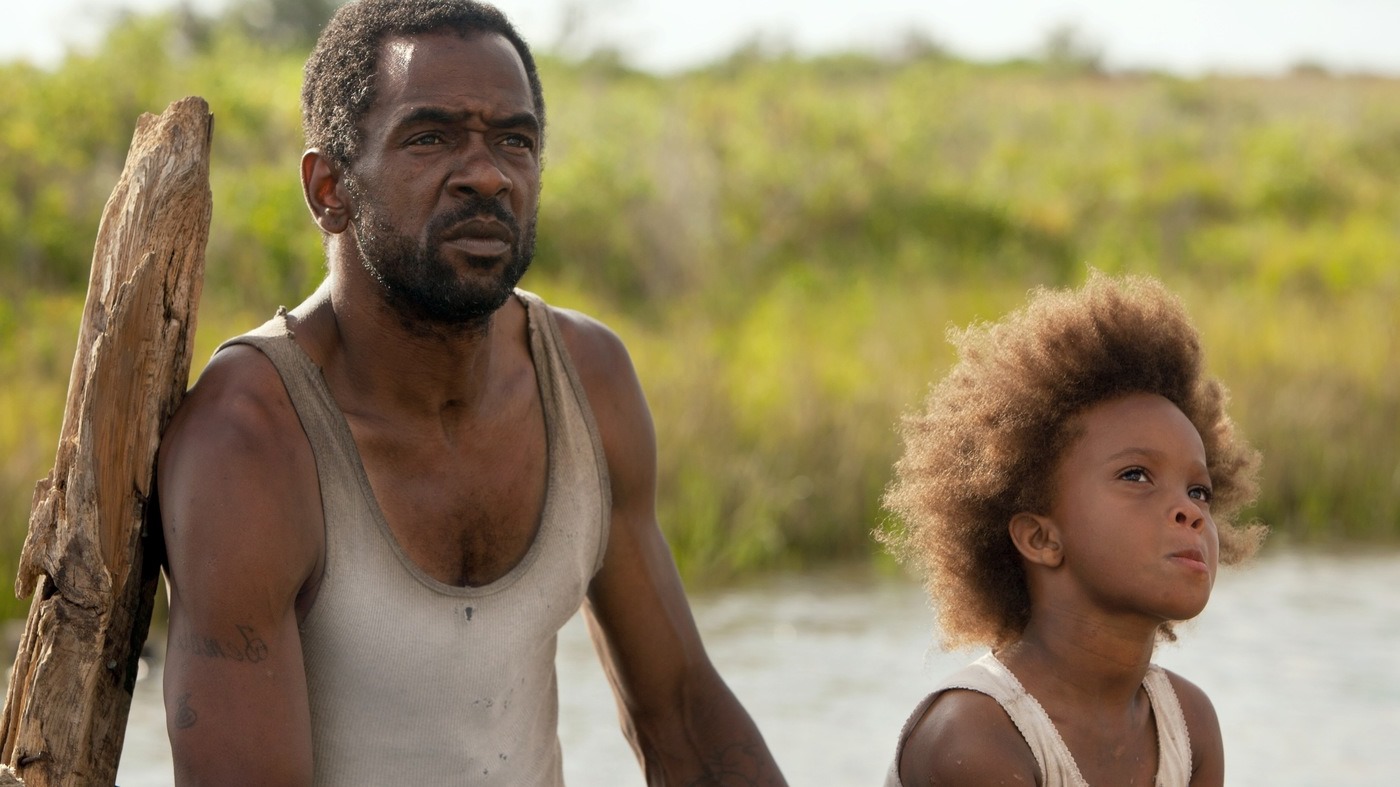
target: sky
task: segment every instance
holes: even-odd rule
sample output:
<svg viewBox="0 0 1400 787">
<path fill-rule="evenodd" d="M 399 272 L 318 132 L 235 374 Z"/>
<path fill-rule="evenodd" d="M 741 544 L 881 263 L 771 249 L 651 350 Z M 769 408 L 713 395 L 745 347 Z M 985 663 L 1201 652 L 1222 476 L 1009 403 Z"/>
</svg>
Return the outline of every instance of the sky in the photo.
<svg viewBox="0 0 1400 787">
<path fill-rule="evenodd" d="M 1258 74 L 1279 73 L 1302 61 L 1341 71 L 1360 71 L 1400 76 L 1400 0 L 978 0 L 551 0 L 499 0 L 499 4 L 536 48 L 612 46 L 635 65 L 665 72 L 710 61 L 757 37 L 805 53 L 893 46 L 915 31 L 967 58 L 1000 59 L 1034 52 L 1052 29 L 1070 24 L 1101 51 L 1109 68 L 1153 68 L 1190 76 L 1213 71 Z M 185 2 L 205 11 L 219 8 L 226 0 L 0 0 L 6 7 L 0 22 L 0 60 L 25 59 L 47 66 L 58 62 L 68 46 L 92 44 L 111 15 L 122 9 L 154 10 Z"/>
</svg>

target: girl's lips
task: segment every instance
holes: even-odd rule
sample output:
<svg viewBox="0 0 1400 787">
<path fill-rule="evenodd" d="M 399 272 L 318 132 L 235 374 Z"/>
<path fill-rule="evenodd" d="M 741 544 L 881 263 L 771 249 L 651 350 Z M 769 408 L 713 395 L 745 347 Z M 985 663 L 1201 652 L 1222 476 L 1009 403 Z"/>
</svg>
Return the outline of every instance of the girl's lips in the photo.
<svg viewBox="0 0 1400 787">
<path fill-rule="evenodd" d="M 1185 550 L 1171 555 L 1169 559 L 1186 567 L 1203 573 L 1208 571 L 1208 567 L 1205 562 L 1203 554 L 1198 550 Z"/>
</svg>

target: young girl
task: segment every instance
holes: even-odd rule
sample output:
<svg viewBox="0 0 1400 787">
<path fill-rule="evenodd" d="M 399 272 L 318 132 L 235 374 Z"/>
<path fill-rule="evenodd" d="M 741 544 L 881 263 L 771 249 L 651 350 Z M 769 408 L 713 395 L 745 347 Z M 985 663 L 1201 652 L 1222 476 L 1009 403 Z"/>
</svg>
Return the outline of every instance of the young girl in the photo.
<svg viewBox="0 0 1400 787">
<path fill-rule="evenodd" d="M 1258 458 L 1223 412 L 1227 394 L 1217 381 L 1203 377 L 1200 342 L 1179 301 L 1153 279 L 1114 279 L 1097 273 L 1079 291 L 1036 291 L 1028 305 L 996 324 L 973 327 L 953 336 L 960 360 L 929 396 L 926 412 L 904 423 L 905 451 L 885 501 L 906 528 L 884 538 L 896 554 L 922 572 L 936 609 L 945 647 L 988 646 L 991 652 L 954 675 L 916 707 L 902 734 L 886 785 L 1160 785 L 1223 785 L 1223 748 L 1215 710 L 1201 688 L 1150 663 L 1155 641 L 1174 638 L 1170 624 L 1196 616 L 1207 602 L 1218 562 L 1233 563 L 1251 556 L 1263 538 L 1262 525 L 1235 526 L 1231 517 L 1255 495 Z"/>
</svg>

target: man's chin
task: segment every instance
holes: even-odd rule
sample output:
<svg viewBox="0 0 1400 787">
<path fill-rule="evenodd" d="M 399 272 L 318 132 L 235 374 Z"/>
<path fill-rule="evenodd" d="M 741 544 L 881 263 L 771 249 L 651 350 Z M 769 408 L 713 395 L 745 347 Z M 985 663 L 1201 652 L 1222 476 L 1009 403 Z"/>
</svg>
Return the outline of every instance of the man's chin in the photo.
<svg viewBox="0 0 1400 787">
<path fill-rule="evenodd" d="M 509 292 L 499 297 L 476 299 L 469 303 L 457 302 L 446 303 L 417 300 L 409 302 L 399 299 L 389 299 L 389 306 L 398 317 L 403 328 L 412 334 L 427 336 L 451 336 L 483 331 L 489 323 L 492 316 L 507 300 Z"/>
<path fill-rule="evenodd" d="M 444 331 L 454 332 L 483 325 L 506 303 L 513 293 L 518 276 L 496 276 L 487 281 L 468 282 L 459 280 L 458 287 L 450 293 L 437 288 L 418 290 L 395 290 L 387 293 L 388 304 L 399 316 L 404 325 L 411 329 L 415 325 L 428 332 L 437 333 Z"/>
</svg>

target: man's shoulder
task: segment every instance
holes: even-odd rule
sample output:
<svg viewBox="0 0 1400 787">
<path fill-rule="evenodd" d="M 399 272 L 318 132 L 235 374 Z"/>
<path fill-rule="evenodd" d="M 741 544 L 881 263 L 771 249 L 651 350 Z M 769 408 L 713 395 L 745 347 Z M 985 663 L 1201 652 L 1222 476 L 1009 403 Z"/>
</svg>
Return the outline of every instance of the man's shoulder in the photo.
<svg viewBox="0 0 1400 787">
<path fill-rule="evenodd" d="M 619 335 L 600 320 L 575 309 L 547 306 L 558 328 L 564 347 L 586 395 L 599 431 L 615 482 L 634 463 L 654 463 L 654 436 L 649 409 L 630 355 Z"/>
<path fill-rule="evenodd" d="M 215 449 L 230 458 L 283 455 L 292 438 L 304 438 L 296 414 L 281 378 L 273 364 L 262 352 L 249 345 L 232 345 L 221 350 L 212 358 L 180 405 L 163 437 L 163 450 Z"/>
<path fill-rule="evenodd" d="M 618 334 L 600 319 L 578 310 L 545 303 L 540 301 L 552 316 L 571 359 L 582 375 L 591 376 L 595 373 L 610 375 L 618 370 L 619 363 L 630 371 L 631 363 L 626 346 Z"/>
<path fill-rule="evenodd" d="M 283 583 L 277 586 L 298 592 L 315 573 L 321 553 L 321 519 L 318 477 L 312 449 L 277 371 L 269 359 L 252 346 L 236 345 L 218 351 L 182 403 L 163 434 L 157 466 L 160 504 L 170 569 L 182 574 L 188 591 L 194 566 L 199 574 L 201 556 L 221 553 L 226 561 L 249 560 L 245 568 L 254 575 Z"/>
</svg>

